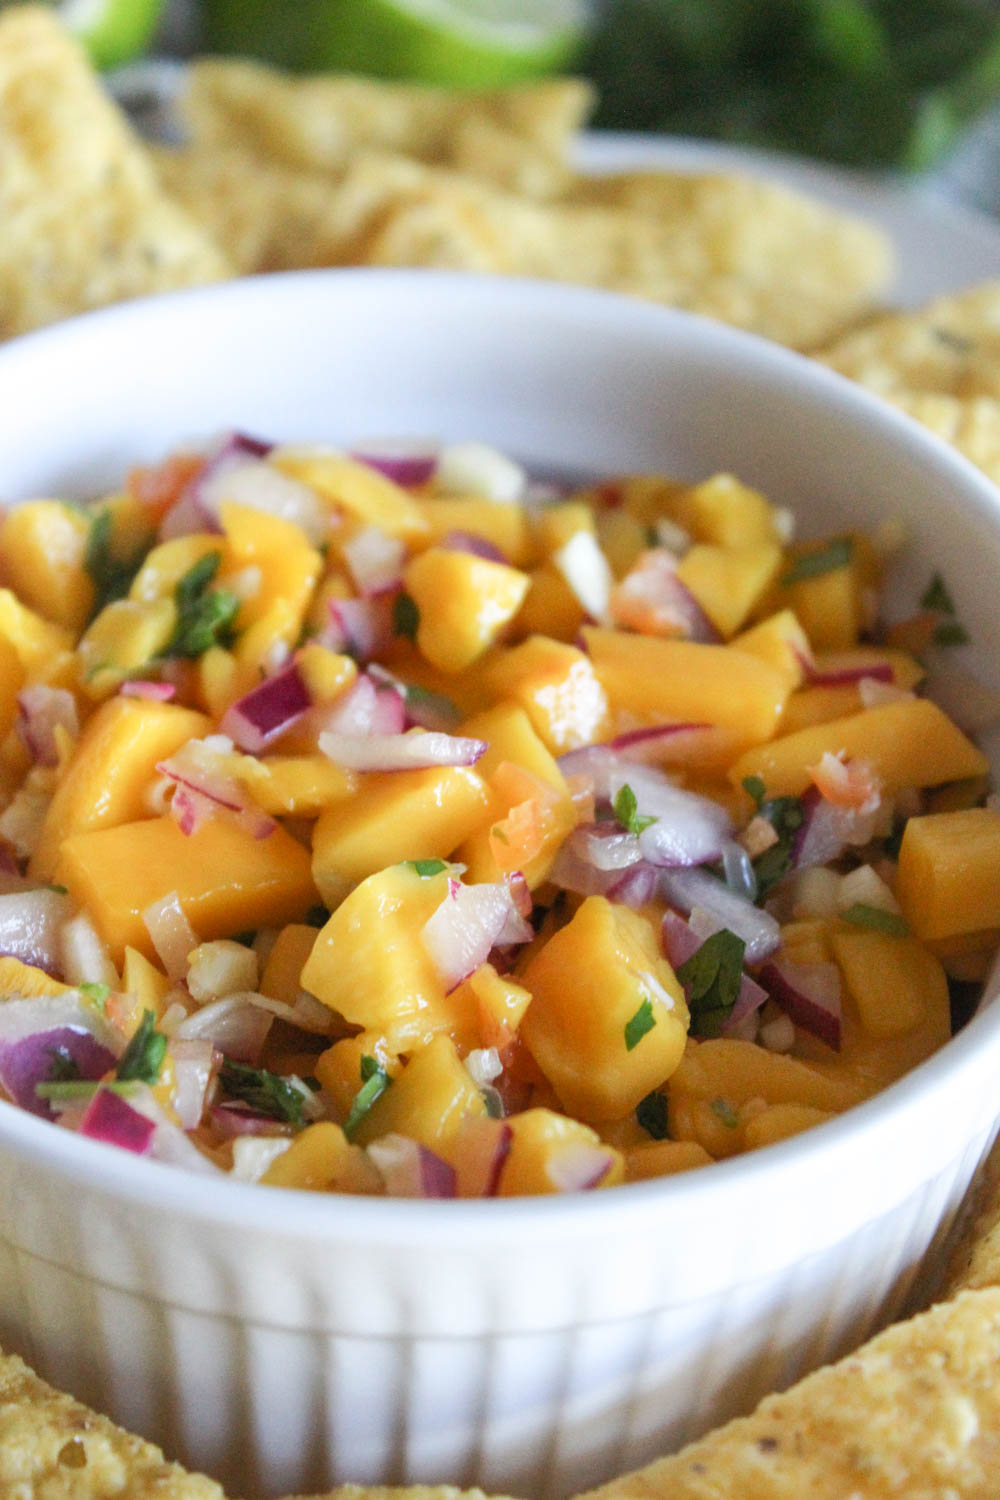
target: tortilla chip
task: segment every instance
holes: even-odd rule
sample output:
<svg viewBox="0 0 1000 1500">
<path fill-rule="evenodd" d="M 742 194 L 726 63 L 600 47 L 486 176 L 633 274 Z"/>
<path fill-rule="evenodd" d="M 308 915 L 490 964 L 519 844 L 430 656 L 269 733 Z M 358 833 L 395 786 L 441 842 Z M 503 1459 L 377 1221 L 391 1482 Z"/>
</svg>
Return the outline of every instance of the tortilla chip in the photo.
<svg viewBox="0 0 1000 1500">
<path fill-rule="evenodd" d="M 889 257 L 882 237 L 786 190 L 758 192 L 754 183 L 744 195 L 745 212 L 730 225 L 717 216 L 684 215 L 671 222 L 620 210 L 576 204 L 542 204 L 500 192 L 466 176 L 397 156 L 369 153 L 355 160 L 338 189 L 345 217 L 355 225 L 361 263 L 400 266 L 417 264 L 502 272 L 604 288 L 707 314 L 799 348 L 808 348 L 858 314 L 888 274 Z"/>
<path fill-rule="evenodd" d="M 0 315 L 0 337 L 14 335 L 84 310 L 142 294 L 209 281 L 231 273 L 227 261 L 199 228 L 162 192 L 144 148 L 102 89 L 83 54 L 44 6 L 17 6 L 0 14 Z"/>
<path fill-rule="evenodd" d="M 165 1461 L 160 1449 L 128 1433 L 65 1394 L 61 1394 L 39 1379 L 19 1358 L 0 1355 L 0 1495 L 16 1500 L 102 1500 L 106 1497 L 127 1495 L 130 1500 L 224 1500 L 223 1492 L 215 1482 Z"/>
<path fill-rule="evenodd" d="M 193 63 L 180 111 L 194 144 L 242 148 L 298 168 L 336 176 L 344 171 L 356 151 L 371 148 L 406 154 L 428 163 L 461 167 L 515 192 L 548 196 L 563 191 L 571 177 L 568 161 L 569 143 L 593 105 L 592 87 L 580 79 L 555 79 L 488 92 L 465 92 L 330 74 L 294 77 L 249 61 L 204 59 Z"/>
<path fill-rule="evenodd" d="M 886 1330 L 849 1357 L 802 1380 L 786 1393 L 767 1397 L 750 1417 L 734 1421 L 672 1456 L 590 1492 L 584 1500 L 890 1500 L 996 1500 L 1000 1482 L 1000 1289 L 963 1292 L 958 1298 Z"/>
</svg>

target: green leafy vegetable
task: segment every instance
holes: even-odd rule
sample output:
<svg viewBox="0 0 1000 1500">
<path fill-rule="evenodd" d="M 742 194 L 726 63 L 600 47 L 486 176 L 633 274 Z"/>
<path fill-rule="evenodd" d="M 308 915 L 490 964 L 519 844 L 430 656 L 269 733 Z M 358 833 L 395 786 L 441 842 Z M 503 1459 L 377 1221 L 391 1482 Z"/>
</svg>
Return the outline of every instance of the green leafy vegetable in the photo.
<svg viewBox="0 0 1000 1500">
<path fill-rule="evenodd" d="M 304 1124 L 303 1113 L 304 1097 L 301 1091 L 279 1075 L 264 1069 L 256 1068 L 225 1058 L 220 1069 L 219 1079 L 222 1090 L 228 1097 L 248 1104 L 256 1113 L 298 1127 Z"/>
<path fill-rule="evenodd" d="M 232 643 L 232 627 L 240 606 L 240 600 L 236 594 L 226 589 L 214 589 L 210 586 L 218 571 L 222 558 L 221 552 L 210 552 L 199 559 L 178 582 L 175 589 L 175 600 L 178 612 L 178 622 L 173 636 L 163 654 L 169 657 L 197 658 L 215 645 L 227 646 Z"/>
<path fill-rule="evenodd" d="M 655 1027 L 656 1023 L 651 1000 L 646 998 L 624 1027 L 624 1039 L 627 1052 L 633 1050 L 645 1035 Z"/>
<path fill-rule="evenodd" d="M 636 1118 L 639 1125 L 655 1140 L 669 1139 L 668 1118 L 668 1102 L 665 1095 L 654 1091 L 643 1098 L 636 1109 Z"/>
<path fill-rule="evenodd" d="M 95 587 L 95 601 L 91 615 L 92 619 L 108 604 L 126 596 L 135 577 L 144 560 L 148 547 L 145 543 L 130 555 L 121 558 L 115 552 L 113 529 L 113 512 L 109 509 L 102 509 L 94 516 L 88 533 L 84 557 L 84 566 Z"/>
<path fill-rule="evenodd" d="M 121 1082 L 138 1081 L 154 1086 L 159 1078 L 167 1048 L 168 1038 L 155 1030 L 155 1017 L 153 1011 L 145 1010 L 139 1025 L 117 1065 L 116 1078 Z"/>
<path fill-rule="evenodd" d="M 447 862 L 441 859 L 422 859 L 408 862 L 420 878 L 429 878 L 437 875 L 447 870 L 448 866 Z"/>
<path fill-rule="evenodd" d="M 843 918 L 854 925 L 896 936 L 907 936 L 909 932 L 908 924 L 903 916 L 897 913 L 863 903 L 854 903 L 842 913 Z"/>
<path fill-rule="evenodd" d="M 420 622 L 420 613 L 417 605 L 411 596 L 401 591 L 394 600 L 392 614 L 392 626 L 394 634 L 398 637 L 403 637 L 413 641 L 416 637 Z"/>
<path fill-rule="evenodd" d="M 849 565 L 854 547 L 850 538 L 841 537 L 832 539 L 827 545 L 815 551 L 801 555 L 779 581 L 784 586 L 823 575 Z"/>
<path fill-rule="evenodd" d="M 51 1049 L 49 1054 L 52 1059 L 46 1082 L 63 1082 L 80 1080 L 80 1070 L 79 1065 L 68 1048 L 60 1045 Z"/>
<path fill-rule="evenodd" d="M 685 988 L 691 1016 L 691 1033 L 700 1038 L 717 1037 L 732 1011 L 741 985 L 745 942 L 725 927 L 708 937 L 692 955 L 676 969 L 677 978 Z"/>
<path fill-rule="evenodd" d="M 613 811 L 617 820 L 627 832 L 637 835 L 657 820 L 655 817 L 639 815 L 637 809 L 637 798 L 630 785 L 626 784 L 620 788 L 613 802 Z"/>
<path fill-rule="evenodd" d="M 347 1140 L 352 1140 L 359 1126 L 375 1102 L 390 1085 L 392 1080 L 375 1058 L 369 1055 L 362 1055 L 360 1067 L 362 1085 L 353 1100 L 343 1127 Z"/>
<path fill-rule="evenodd" d="M 106 1004 L 111 992 L 109 984 L 90 982 L 84 982 L 77 987 L 95 1009 L 99 1011 L 102 1015 L 106 1013 Z"/>
<path fill-rule="evenodd" d="M 761 904 L 773 888 L 792 868 L 794 844 L 804 817 L 801 800 L 791 795 L 769 799 L 765 797 L 766 788 L 760 777 L 752 776 L 743 779 L 743 786 L 756 804 L 758 815 L 770 822 L 777 835 L 777 841 L 759 855 L 752 862 L 757 884 L 757 903 Z"/>
</svg>

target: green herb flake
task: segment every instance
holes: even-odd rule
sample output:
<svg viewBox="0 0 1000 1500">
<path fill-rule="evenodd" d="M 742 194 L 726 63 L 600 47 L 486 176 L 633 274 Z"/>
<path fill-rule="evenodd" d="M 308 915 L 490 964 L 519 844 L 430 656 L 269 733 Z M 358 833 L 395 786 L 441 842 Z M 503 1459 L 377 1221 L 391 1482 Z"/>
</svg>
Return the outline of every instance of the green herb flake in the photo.
<svg viewBox="0 0 1000 1500">
<path fill-rule="evenodd" d="M 158 1082 L 168 1044 L 168 1038 L 155 1030 L 155 1017 L 153 1012 L 147 1009 L 143 1013 L 139 1026 L 131 1039 L 116 1068 L 116 1077 L 120 1082 L 137 1081 L 152 1085 Z"/>
<path fill-rule="evenodd" d="M 646 1034 L 654 1028 L 656 1024 L 651 999 L 645 998 L 638 1009 L 624 1027 L 624 1038 L 627 1051 L 632 1051 Z"/>
<path fill-rule="evenodd" d="M 909 934 L 909 929 L 904 917 L 898 913 L 859 902 L 851 905 L 841 914 L 844 920 L 859 927 L 888 934 L 893 936 L 904 937 Z"/>
<path fill-rule="evenodd" d="M 79 991 L 96 1010 L 102 1015 L 106 1014 L 106 1004 L 111 992 L 110 986 L 104 983 L 86 982 L 78 986 Z"/>
<path fill-rule="evenodd" d="M 639 815 L 637 809 L 637 798 L 630 785 L 624 783 L 614 799 L 613 811 L 617 820 L 627 832 L 637 835 L 657 820 L 655 817 Z"/>
<path fill-rule="evenodd" d="M 348 1140 L 353 1139 L 361 1123 L 375 1102 L 390 1085 L 392 1080 L 375 1058 L 369 1055 L 362 1055 L 360 1068 L 362 1084 L 354 1098 L 343 1127 L 344 1133 Z"/>
<path fill-rule="evenodd" d="M 932 644 L 941 647 L 949 647 L 965 645 L 969 642 L 970 637 L 965 627 L 957 620 L 949 619 L 941 621 L 936 627 L 932 637 Z"/>
<path fill-rule="evenodd" d="M 743 778 L 742 784 L 744 789 L 751 798 L 759 811 L 766 795 L 766 787 L 764 781 L 756 774 Z"/>
<path fill-rule="evenodd" d="M 920 600 L 922 608 L 950 615 L 955 615 L 955 605 L 940 572 L 934 572 L 928 585 Z"/>
<path fill-rule="evenodd" d="M 232 628 L 240 607 L 240 600 L 236 594 L 226 589 L 214 589 L 210 586 L 218 571 L 222 558 L 221 552 L 210 552 L 199 559 L 178 582 L 175 588 L 175 601 L 178 613 L 178 622 L 173 636 L 162 654 L 169 657 L 197 658 L 216 645 L 226 646 L 232 643 Z"/>
<path fill-rule="evenodd" d="M 800 556 L 780 580 L 782 587 L 823 575 L 849 565 L 853 551 L 853 543 L 849 537 L 840 537 L 832 540 L 824 547 Z"/>
<path fill-rule="evenodd" d="M 644 1097 L 636 1108 L 636 1120 L 640 1127 L 655 1140 L 664 1140 L 669 1138 L 668 1118 L 668 1102 L 665 1095 L 654 1091 Z"/>
<path fill-rule="evenodd" d="M 395 636 L 415 641 L 420 622 L 419 608 L 411 596 L 401 591 L 394 600 L 392 614 L 392 628 Z"/>
<path fill-rule="evenodd" d="M 122 558 L 115 554 L 113 530 L 113 515 L 111 509 L 101 509 L 94 516 L 88 533 L 84 556 L 84 566 L 95 587 L 95 600 L 91 615 L 91 620 L 108 604 L 125 597 L 146 556 L 147 548 L 145 543 L 130 556 Z"/>
<path fill-rule="evenodd" d="M 720 1097 L 710 1101 L 710 1108 L 715 1115 L 727 1128 L 734 1129 L 738 1128 L 739 1122 L 736 1112 L 731 1104 L 725 1099 Z"/>
<path fill-rule="evenodd" d="M 777 835 L 777 840 L 752 861 L 757 884 L 757 903 L 761 904 L 775 885 L 779 883 L 792 867 L 795 842 L 804 818 L 801 800 L 791 795 L 757 801 L 757 814 L 770 822 Z M 761 784 L 758 777 L 745 778 L 744 787 L 754 796 L 747 782 Z"/>
<path fill-rule="evenodd" d="M 430 878 L 444 872 L 449 868 L 447 862 L 441 859 L 423 859 L 407 862 L 420 878 Z"/>
<path fill-rule="evenodd" d="M 223 1092 L 227 1097 L 246 1103 L 258 1114 L 302 1128 L 304 1098 L 301 1092 L 282 1077 L 265 1069 L 260 1069 L 225 1058 L 221 1066 L 219 1080 Z"/>
<path fill-rule="evenodd" d="M 81 1078 L 79 1065 L 67 1047 L 58 1046 L 48 1050 L 52 1060 L 47 1076 L 46 1082 L 62 1082 L 77 1081 Z"/>
<path fill-rule="evenodd" d="M 676 975 L 686 992 L 691 1018 L 691 1035 L 702 1038 L 717 1037 L 732 1011 L 741 985 L 745 942 L 729 930 L 724 928 L 708 937 L 692 955 L 676 969 Z"/>
</svg>

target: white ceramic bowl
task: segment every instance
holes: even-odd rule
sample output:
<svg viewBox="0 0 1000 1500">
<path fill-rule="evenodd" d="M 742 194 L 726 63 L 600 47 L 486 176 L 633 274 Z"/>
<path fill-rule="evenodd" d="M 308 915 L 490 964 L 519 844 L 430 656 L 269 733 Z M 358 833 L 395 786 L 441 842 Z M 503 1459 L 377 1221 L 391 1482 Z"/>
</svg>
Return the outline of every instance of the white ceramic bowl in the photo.
<svg viewBox="0 0 1000 1500">
<path fill-rule="evenodd" d="M 71 1135 L 0 1103 L 0 1342 L 32 1359 L 43 1373 L 247 1496 L 323 1487 L 339 1481 L 444 1481 L 539 1497 L 565 1495 L 647 1461 L 857 1342 L 903 1306 L 934 1258 L 1000 1115 L 1000 1007 L 989 1006 L 937 1056 L 863 1107 L 800 1138 L 684 1177 L 559 1199 L 416 1203 L 286 1193 L 188 1176 Z M 913 601 L 934 567 L 943 572 L 976 643 L 982 675 L 997 687 L 1000 500 L 980 474 L 906 420 L 807 360 L 715 325 L 622 299 L 554 287 L 420 273 L 332 272 L 260 279 L 128 306 L 73 322 L 0 349 L 0 490 L 7 500 L 48 492 L 84 494 L 114 483 L 127 465 L 231 425 L 287 440 L 349 441 L 392 433 L 486 438 L 536 466 L 596 473 L 663 468 L 695 479 L 726 467 L 801 513 L 812 530 L 904 517 L 915 540 L 900 586 Z"/>
</svg>

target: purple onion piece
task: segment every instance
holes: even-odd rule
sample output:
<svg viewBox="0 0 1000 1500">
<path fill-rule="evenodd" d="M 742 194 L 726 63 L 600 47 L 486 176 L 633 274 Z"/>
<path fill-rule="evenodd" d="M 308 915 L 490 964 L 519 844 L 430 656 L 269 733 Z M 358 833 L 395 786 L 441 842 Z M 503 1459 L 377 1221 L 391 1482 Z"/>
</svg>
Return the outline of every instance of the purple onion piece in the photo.
<svg viewBox="0 0 1000 1500">
<path fill-rule="evenodd" d="M 115 1064 L 115 1056 L 88 1032 L 64 1026 L 42 1032 L 34 1033 L 12 1042 L 0 1042 L 0 1084 L 19 1107 L 42 1118 L 53 1119 L 56 1115 L 49 1101 L 36 1095 L 36 1085 L 49 1079 L 59 1057 L 70 1059 L 75 1067 L 76 1077 L 86 1081 L 97 1081 Z"/>
<path fill-rule="evenodd" d="M 451 1165 L 427 1147 L 419 1145 L 419 1163 L 422 1192 L 424 1197 L 444 1199 L 455 1198 L 457 1191 L 457 1182 L 455 1170 Z"/>
<path fill-rule="evenodd" d="M 452 530 L 445 535 L 437 545 L 444 550 L 462 552 L 486 560 L 506 564 L 508 559 L 501 549 L 484 537 L 466 531 Z"/>
<path fill-rule="evenodd" d="M 78 1127 L 78 1133 L 86 1137 L 105 1142 L 139 1155 L 145 1155 L 150 1151 L 156 1127 L 154 1122 L 134 1108 L 118 1094 L 108 1089 L 99 1089 L 85 1111 Z"/>
<path fill-rule="evenodd" d="M 399 452 L 356 451 L 349 454 L 352 459 L 375 470 L 391 481 L 404 488 L 418 487 L 428 482 L 435 474 L 438 463 L 437 451 L 415 451 L 411 453 Z"/>
<path fill-rule="evenodd" d="M 835 965 L 823 963 L 802 964 L 785 959 L 774 959 L 764 964 L 758 976 L 770 995 L 795 1024 L 799 1025 L 835 1050 L 839 1050 L 841 1035 L 841 1000 L 838 971 Z"/>
<path fill-rule="evenodd" d="M 256 755 L 299 719 L 312 705 L 311 695 L 297 664 L 293 664 L 267 679 L 227 709 L 220 723 L 220 732 L 230 737 L 239 748 Z"/>
</svg>

